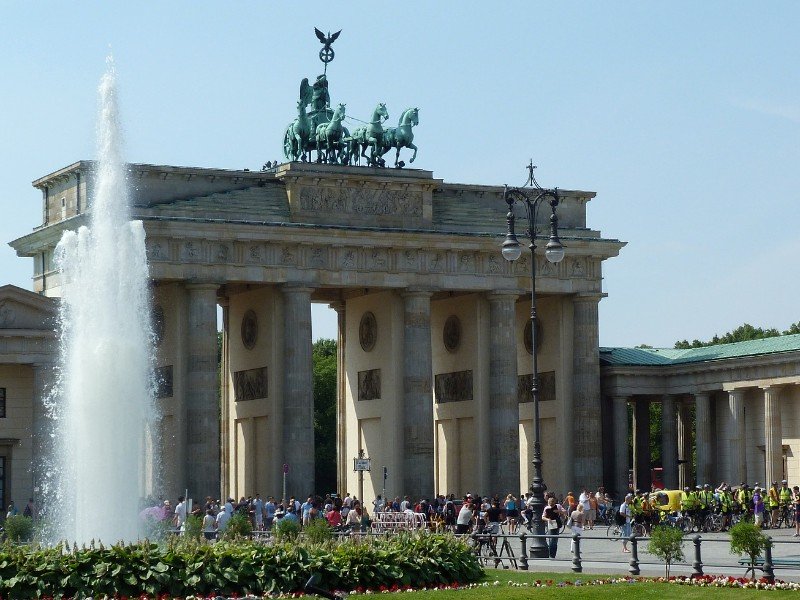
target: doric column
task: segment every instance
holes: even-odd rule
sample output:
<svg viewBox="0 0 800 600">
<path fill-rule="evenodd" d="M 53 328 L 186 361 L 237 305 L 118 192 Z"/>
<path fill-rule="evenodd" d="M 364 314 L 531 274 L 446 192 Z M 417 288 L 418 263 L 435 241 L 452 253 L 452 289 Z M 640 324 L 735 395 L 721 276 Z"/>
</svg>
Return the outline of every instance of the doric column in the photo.
<svg viewBox="0 0 800 600">
<path fill-rule="evenodd" d="M 621 500 L 629 487 L 629 448 L 628 441 L 629 431 L 628 408 L 628 398 L 624 396 L 618 396 L 613 398 L 612 404 L 613 408 L 613 424 L 615 467 L 614 491 Z"/>
<path fill-rule="evenodd" d="M 52 449 L 51 443 L 53 424 L 48 417 L 45 403 L 52 383 L 53 371 L 53 365 L 49 363 L 36 363 L 32 365 L 33 375 L 32 437 L 32 445 L 33 489 L 39 488 L 46 468 L 46 460 Z M 36 502 L 41 502 L 41 498 L 35 498 Z"/>
<path fill-rule="evenodd" d="M 678 483 L 680 489 L 692 485 L 692 464 L 691 460 L 692 452 L 692 435 L 690 413 L 690 408 L 686 402 L 681 401 L 678 405 L 678 414 L 677 431 L 679 456 Z"/>
<path fill-rule="evenodd" d="M 747 482 L 747 461 L 746 442 L 744 390 L 739 389 L 729 391 L 728 405 L 729 411 L 729 429 L 728 433 L 729 445 L 729 463 L 731 467 L 729 475 L 729 480 L 732 485 L 737 485 Z"/>
<path fill-rule="evenodd" d="M 432 382 L 432 361 L 430 318 L 430 292 L 408 291 L 402 294 L 404 303 L 403 372 L 403 436 L 404 450 L 402 459 L 403 467 L 403 481 L 402 492 L 416 499 L 432 496 L 435 488 L 434 475 L 434 437 Z"/>
<path fill-rule="evenodd" d="M 780 405 L 779 401 L 780 387 L 776 386 L 763 387 L 764 396 L 765 467 L 766 471 L 764 486 L 768 486 L 775 481 L 780 482 L 783 477 L 783 462 L 782 439 Z"/>
<path fill-rule="evenodd" d="M 188 293 L 189 314 L 186 407 L 186 481 L 190 497 L 201 499 L 208 495 L 220 494 L 220 435 L 218 394 L 217 341 L 216 316 L 218 284 L 188 284 L 186 288 Z"/>
<path fill-rule="evenodd" d="M 287 285 L 282 289 L 284 302 L 284 337 L 283 442 L 284 462 L 290 465 L 287 480 L 287 495 L 302 500 L 309 494 L 315 492 L 315 452 L 313 418 L 313 377 L 311 311 L 311 288 Z"/>
<path fill-rule="evenodd" d="M 329 306 L 337 312 L 337 409 L 336 413 L 337 431 L 336 443 L 337 451 L 337 488 L 341 493 L 346 491 L 347 473 L 346 430 L 346 366 L 345 362 L 346 340 L 346 302 L 333 302 Z M 358 499 L 364 501 L 363 497 Z"/>
<path fill-rule="evenodd" d="M 677 420 L 675 398 L 670 395 L 666 394 L 662 396 L 662 417 L 661 448 L 663 475 L 663 479 L 666 489 L 676 489 L 678 485 L 678 451 L 677 428 Z"/>
<path fill-rule="evenodd" d="M 519 404 L 517 394 L 517 360 L 515 330 L 516 316 L 515 309 L 517 294 L 489 294 L 489 362 L 489 401 L 490 429 L 489 492 L 501 494 L 514 493 L 520 489 L 519 418 Z"/>
<path fill-rule="evenodd" d="M 650 401 L 648 397 L 638 397 L 634 403 L 634 409 L 633 413 L 634 421 L 634 431 L 633 450 L 635 487 L 644 490 L 649 490 L 651 486 L 650 443 L 650 432 L 649 413 Z"/>
<path fill-rule="evenodd" d="M 585 487 L 595 489 L 602 483 L 601 442 L 601 425 L 600 421 L 601 407 L 599 357 L 598 305 L 600 294 L 577 294 L 573 301 L 573 380 L 572 437 L 570 441 L 573 450 L 574 480 L 576 487 Z"/>
<path fill-rule="evenodd" d="M 713 459 L 712 454 L 712 438 L 711 405 L 710 393 L 706 392 L 698 392 L 694 394 L 696 409 L 695 419 L 696 419 L 695 435 L 696 453 L 696 459 L 697 463 L 696 468 L 696 484 L 701 486 L 707 483 L 711 483 L 712 477 L 711 468 Z"/>
<path fill-rule="evenodd" d="M 232 458 L 231 443 L 230 411 L 229 376 L 229 303 L 229 297 L 222 297 L 218 299 L 218 303 L 222 308 L 222 340 L 220 374 L 220 396 L 221 400 L 220 421 L 221 475 L 221 484 L 224 495 L 233 493 L 230 476 Z"/>
</svg>

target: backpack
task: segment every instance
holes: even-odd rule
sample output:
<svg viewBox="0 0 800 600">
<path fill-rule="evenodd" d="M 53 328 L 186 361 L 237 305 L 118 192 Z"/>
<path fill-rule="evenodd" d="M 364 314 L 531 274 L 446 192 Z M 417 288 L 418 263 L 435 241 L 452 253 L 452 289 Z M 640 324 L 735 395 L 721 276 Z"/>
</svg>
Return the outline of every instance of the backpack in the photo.
<svg viewBox="0 0 800 600">
<path fill-rule="evenodd" d="M 614 519 L 616 524 L 621 526 L 625 524 L 626 520 L 625 515 L 618 510 L 614 515 Z"/>
</svg>

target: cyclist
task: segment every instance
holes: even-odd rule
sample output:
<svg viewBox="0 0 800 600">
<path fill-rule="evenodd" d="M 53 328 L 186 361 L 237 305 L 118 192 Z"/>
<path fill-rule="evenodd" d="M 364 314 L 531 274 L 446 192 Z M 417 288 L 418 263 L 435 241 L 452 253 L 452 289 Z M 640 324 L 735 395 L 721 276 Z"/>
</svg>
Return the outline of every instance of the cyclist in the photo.
<svg viewBox="0 0 800 600">
<path fill-rule="evenodd" d="M 750 512 L 753 494 L 747 483 L 741 483 L 737 499 L 740 513 L 746 515 Z"/>
<path fill-rule="evenodd" d="M 782 480 L 781 484 L 781 488 L 779 490 L 779 502 L 781 509 L 784 514 L 788 514 L 788 511 L 792 510 L 793 497 L 792 490 L 788 486 L 787 480 Z"/>
<path fill-rule="evenodd" d="M 795 533 L 793 537 L 800 537 L 800 487 L 794 485 L 793 490 L 793 504 L 795 512 Z"/>
<path fill-rule="evenodd" d="M 726 528 L 730 527 L 731 523 L 731 517 L 735 503 L 732 495 L 729 486 L 723 485 L 719 495 L 719 501 L 721 512 L 723 516 L 723 526 Z"/>
<path fill-rule="evenodd" d="M 706 517 L 712 512 L 715 507 L 715 500 L 710 484 L 705 483 L 701 491 L 698 485 L 698 499 L 700 514 L 700 520 L 701 524 L 705 522 Z"/>
<path fill-rule="evenodd" d="M 776 528 L 778 523 L 779 501 L 779 494 L 777 481 L 773 481 L 767 493 L 767 502 L 766 500 L 767 507 L 770 512 L 770 528 Z"/>
</svg>

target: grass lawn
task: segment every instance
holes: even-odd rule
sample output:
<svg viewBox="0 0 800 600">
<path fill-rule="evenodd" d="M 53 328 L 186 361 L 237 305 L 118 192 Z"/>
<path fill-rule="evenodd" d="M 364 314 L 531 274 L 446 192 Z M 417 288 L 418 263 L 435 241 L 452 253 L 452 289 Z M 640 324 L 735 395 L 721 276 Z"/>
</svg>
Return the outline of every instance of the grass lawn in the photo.
<svg viewBox="0 0 800 600">
<path fill-rule="evenodd" d="M 740 598 L 744 600 L 751 598 L 762 597 L 767 594 L 769 598 L 798 597 L 798 592 L 785 590 L 768 591 L 753 589 L 740 589 L 686 586 L 674 584 L 641 582 L 598 585 L 586 585 L 592 580 L 616 578 L 621 577 L 592 574 L 548 573 L 525 572 L 487 569 L 485 581 L 491 582 L 499 581 L 501 585 L 462 590 L 439 590 L 427 592 L 417 592 L 410 596 L 411 600 L 492 600 L 512 600 L 533 598 L 537 600 L 573 598 L 577 599 L 584 598 L 617 600 L 636 599 L 652 599 L 662 600 L 679 597 L 683 600 L 708 600 L 714 598 Z M 508 582 L 523 583 L 532 583 L 536 581 L 554 581 L 554 586 L 544 588 L 509 587 Z M 581 581 L 583 585 L 559 587 L 555 584 L 567 581 L 572 582 Z"/>
</svg>

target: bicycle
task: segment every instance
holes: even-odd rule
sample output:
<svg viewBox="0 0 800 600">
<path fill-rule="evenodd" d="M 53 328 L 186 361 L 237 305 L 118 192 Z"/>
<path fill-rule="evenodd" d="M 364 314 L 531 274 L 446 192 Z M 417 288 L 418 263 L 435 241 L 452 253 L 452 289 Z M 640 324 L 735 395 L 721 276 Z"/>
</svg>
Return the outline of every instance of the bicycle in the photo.
<svg viewBox="0 0 800 600">
<path fill-rule="evenodd" d="M 623 539 L 624 535 L 624 526 L 614 523 L 607 528 L 607 537 L 611 539 Z M 646 537 L 646 529 L 644 523 L 634 523 L 631 524 L 631 533 L 636 537 Z"/>
<path fill-rule="evenodd" d="M 793 508 L 788 505 L 784 504 L 779 509 L 777 524 L 778 529 L 783 526 L 790 528 L 795 527 L 795 512 Z"/>
</svg>

